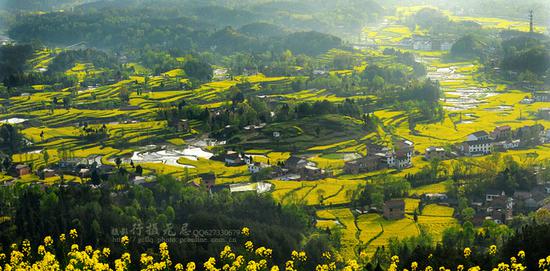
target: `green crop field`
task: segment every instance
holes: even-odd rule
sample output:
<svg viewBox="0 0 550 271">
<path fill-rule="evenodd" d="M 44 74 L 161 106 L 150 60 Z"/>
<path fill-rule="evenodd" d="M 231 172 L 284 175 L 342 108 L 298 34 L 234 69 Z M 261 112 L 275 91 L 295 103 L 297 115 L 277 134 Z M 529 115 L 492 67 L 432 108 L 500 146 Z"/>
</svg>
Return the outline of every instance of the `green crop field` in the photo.
<svg viewBox="0 0 550 271">
<path fill-rule="evenodd" d="M 450 207 L 438 205 L 436 204 L 430 204 L 423 207 L 421 215 L 425 216 L 431 216 L 448 217 L 452 217 L 454 212 L 454 209 Z"/>
</svg>

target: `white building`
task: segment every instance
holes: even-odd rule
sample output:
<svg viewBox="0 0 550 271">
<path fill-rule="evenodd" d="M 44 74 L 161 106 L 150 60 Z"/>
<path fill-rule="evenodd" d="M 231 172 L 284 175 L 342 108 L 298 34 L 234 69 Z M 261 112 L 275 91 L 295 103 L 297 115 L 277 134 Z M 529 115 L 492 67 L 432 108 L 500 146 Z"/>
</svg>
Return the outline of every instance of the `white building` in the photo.
<svg viewBox="0 0 550 271">
<path fill-rule="evenodd" d="M 225 80 L 229 77 L 227 76 L 228 70 L 224 68 L 216 68 L 218 69 L 214 69 L 213 74 L 213 79 L 217 81 L 220 81 Z"/>
<path fill-rule="evenodd" d="M 248 171 L 253 174 L 256 173 L 260 172 L 262 169 L 270 167 L 267 165 L 262 163 L 256 162 L 255 162 L 253 163 L 248 164 Z"/>
<path fill-rule="evenodd" d="M 521 140 L 519 139 L 515 140 L 503 142 L 505 143 L 503 145 L 505 149 L 515 149 L 519 147 Z"/>
<path fill-rule="evenodd" d="M 489 134 L 485 131 L 478 131 L 476 132 L 471 134 L 467 136 L 467 142 L 476 141 L 480 141 L 489 139 Z"/>
<path fill-rule="evenodd" d="M 377 153 L 376 155 L 380 157 L 382 162 L 388 165 L 388 167 L 400 169 L 407 168 L 412 166 L 412 158 L 414 154 L 414 143 L 410 141 L 406 140 L 402 140 L 394 143 L 395 147 L 396 148 L 392 150 L 388 150 L 384 153 Z"/>
<path fill-rule="evenodd" d="M 471 141 L 465 142 L 462 146 L 462 151 L 467 155 L 481 155 L 490 154 L 493 150 L 493 142 L 486 140 L 481 140 L 479 141 Z"/>
<path fill-rule="evenodd" d="M 490 154 L 493 150 L 494 144 L 492 140 L 490 140 L 488 132 L 483 131 L 478 131 L 467 136 L 466 141 L 462 143 L 461 147 L 461 151 L 466 155 L 472 156 L 473 155 L 483 155 Z"/>
</svg>

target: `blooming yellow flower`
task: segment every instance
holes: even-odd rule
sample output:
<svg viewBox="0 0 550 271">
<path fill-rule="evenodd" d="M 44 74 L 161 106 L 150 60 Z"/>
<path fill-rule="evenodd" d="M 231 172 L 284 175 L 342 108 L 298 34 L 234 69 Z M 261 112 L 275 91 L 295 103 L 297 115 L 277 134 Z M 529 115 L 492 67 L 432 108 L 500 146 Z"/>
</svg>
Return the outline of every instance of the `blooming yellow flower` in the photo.
<svg viewBox="0 0 550 271">
<path fill-rule="evenodd" d="M 40 255 L 44 255 L 46 251 L 45 252 L 45 247 L 43 245 L 39 245 L 37 251 L 38 254 Z"/>
<path fill-rule="evenodd" d="M 193 262 L 189 262 L 186 266 L 186 270 L 189 271 L 194 271 L 196 267 L 195 263 Z"/>
<path fill-rule="evenodd" d="M 129 243 L 129 237 L 125 235 L 126 236 L 122 236 L 121 239 L 121 243 L 123 246 L 127 246 Z"/>
<path fill-rule="evenodd" d="M 217 270 L 215 266 L 216 261 L 215 258 L 211 257 L 210 257 L 208 261 L 203 264 L 203 265 L 206 270 L 212 271 Z"/>
<path fill-rule="evenodd" d="M 300 251 L 302 252 L 299 252 L 299 260 L 302 261 L 306 261 L 307 259 L 306 253 L 304 251 Z"/>
<path fill-rule="evenodd" d="M 250 229 L 247 227 L 243 227 L 241 231 L 241 233 L 245 236 L 249 236 L 250 232 Z"/>
<path fill-rule="evenodd" d="M 245 248 L 249 251 L 252 252 L 254 248 L 254 246 L 252 242 L 251 241 L 247 241 L 245 244 Z"/>
<path fill-rule="evenodd" d="M 76 239 L 78 236 L 77 230 L 75 229 L 71 229 L 69 233 L 69 234 L 72 239 Z"/>
<path fill-rule="evenodd" d="M 26 240 L 23 240 L 22 245 L 22 251 L 25 255 L 29 256 L 31 252 L 31 248 L 30 241 L 28 239 L 24 239 Z"/>
<path fill-rule="evenodd" d="M 544 259 L 539 259 L 539 265 L 538 263 L 539 269 L 540 269 L 544 268 L 546 264 L 546 260 Z"/>
<path fill-rule="evenodd" d="M 44 245 L 46 246 L 50 246 L 53 242 L 53 240 L 51 236 L 46 236 L 44 239 Z"/>
<path fill-rule="evenodd" d="M 399 263 L 399 257 L 396 255 L 395 255 L 391 257 L 391 262 L 393 263 L 397 263 L 395 264 Z"/>
<path fill-rule="evenodd" d="M 356 271 L 360 269 L 360 265 L 354 260 L 349 260 L 347 263 L 345 268 L 343 269 L 345 270 Z M 392 267 L 393 266 L 390 266 L 390 270 Z"/>
<path fill-rule="evenodd" d="M 411 269 L 414 271 L 418 268 L 418 263 L 415 261 L 411 263 Z"/>
<path fill-rule="evenodd" d="M 62 243 L 63 242 L 67 239 L 66 238 L 65 234 L 61 234 L 59 237 L 59 239 Z"/>
<path fill-rule="evenodd" d="M 230 246 L 226 245 L 222 251 L 220 253 L 220 258 L 223 259 L 234 259 L 235 256 L 233 252 L 232 254 L 231 248 Z"/>
<path fill-rule="evenodd" d="M 492 256 L 496 255 L 497 251 L 497 249 L 496 245 L 491 245 L 489 248 L 489 255 L 493 255 Z"/>
<path fill-rule="evenodd" d="M 520 259 L 524 259 L 525 257 L 525 252 L 522 250 L 518 252 L 518 256 Z"/>
<path fill-rule="evenodd" d="M 124 252 L 126 253 L 123 253 L 121 258 L 124 262 L 131 263 L 131 257 L 129 253 L 128 252 Z"/>
<path fill-rule="evenodd" d="M 292 269 L 294 266 L 294 262 L 292 260 L 288 260 L 285 264 L 286 269 L 290 269 L 288 268 Z"/>
<path fill-rule="evenodd" d="M 71 251 L 74 252 L 78 251 L 79 249 L 79 248 L 78 244 L 72 244 L 71 247 Z"/>
<path fill-rule="evenodd" d="M 463 254 L 464 252 L 464 257 L 467 258 L 471 255 L 471 249 L 468 247 L 465 248 Z"/>
<path fill-rule="evenodd" d="M 110 252 L 110 248 L 103 248 L 102 253 L 104 257 L 109 257 L 111 250 Z"/>
</svg>

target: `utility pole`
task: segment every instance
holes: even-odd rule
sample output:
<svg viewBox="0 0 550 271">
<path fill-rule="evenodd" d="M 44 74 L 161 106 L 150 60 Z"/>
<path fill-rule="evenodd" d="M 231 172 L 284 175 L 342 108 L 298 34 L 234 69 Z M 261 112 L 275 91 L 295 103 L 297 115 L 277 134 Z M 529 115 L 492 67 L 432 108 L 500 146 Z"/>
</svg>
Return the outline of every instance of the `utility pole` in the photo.
<svg viewBox="0 0 550 271">
<path fill-rule="evenodd" d="M 530 29 L 530 33 L 533 33 L 534 31 L 534 26 L 533 17 L 534 19 L 533 12 L 534 14 L 533 10 L 530 10 L 529 13 Z"/>
</svg>

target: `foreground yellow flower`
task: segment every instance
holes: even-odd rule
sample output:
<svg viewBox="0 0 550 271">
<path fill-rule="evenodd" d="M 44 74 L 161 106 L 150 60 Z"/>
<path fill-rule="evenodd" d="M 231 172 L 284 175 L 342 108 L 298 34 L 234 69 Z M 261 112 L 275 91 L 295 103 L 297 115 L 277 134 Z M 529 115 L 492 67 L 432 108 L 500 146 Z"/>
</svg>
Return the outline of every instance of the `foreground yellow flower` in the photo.
<svg viewBox="0 0 550 271">
<path fill-rule="evenodd" d="M 70 237 L 74 239 L 76 239 L 78 236 L 77 230 L 75 229 L 71 229 L 69 233 Z"/>
<path fill-rule="evenodd" d="M 153 263 L 154 260 L 152 256 L 145 254 L 147 253 L 142 253 L 140 256 L 140 261 L 141 265 L 146 266 L 147 266 Z"/>
<path fill-rule="evenodd" d="M 250 232 L 250 229 L 247 227 L 243 227 L 241 231 L 241 233 L 245 236 L 249 236 Z"/>
<path fill-rule="evenodd" d="M 96 270 L 100 271 L 127 270 L 131 267 L 131 255 L 127 252 L 123 253 L 120 258 L 114 261 L 114 266 L 109 265 L 110 248 L 96 249 L 88 245 L 81 251 L 78 244 L 71 244 L 70 252 L 62 257 L 68 256 L 65 269 L 60 269 L 60 263 L 56 259 L 56 255 L 49 251 L 46 245 L 40 245 L 33 250 L 29 241 L 25 239 L 21 244 L 21 251 L 17 250 L 18 246 L 14 243 L 9 257 L 9 261 L 0 266 L 0 271 L 9 270 L 46 270 L 50 271 L 71 270 Z M 221 268 L 216 267 L 216 258 L 212 257 L 204 263 L 204 270 L 209 271 L 279 271 L 279 266 L 267 264 L 272 253 L 271 249 L 262 246 L 253 251 L 253 243 L 249 241 L 245 244 L 251 253 L 245 253 L 253 259 L 247 259 L 242 255 L 236 255 L 230 246 L 225 246 L 220 256 Z M 161 270 L 196 271 L 196 266 L 192 261 L 185 266 L 179 263 L 173 266 L 170 260 L 167 242 L 159 243 L 160 257 L 142 253 L 138 262 L 143 270 Z M 350 271 L 364 270 L 363 262 L 359 263 L 355 260 L 344 261 L 338 252 L 333 255 L 329 252 L 324 252 L 322 255 L 326 262 L 316 266 L 314 271 L 333 271 L 337 270 Z M 302 270 L 307 259 L 306 252 L 293 250 L 291 255 L 292 259 L 287 261 L 283 269 L 287 271 L 295 271 Z M 515 257 L 510 257 L 510 263 L 499 263 L 498 266 L 489 267 L 485 270 L 498 271 L 526 271 L 526 266 Z M 456 271 L 481 271 L 477 257 L 473 257 L 471 248 L 464 248 L 464 256 L 472 258 L 472 263 L 468 263 L 468 266 L 458 265 Z M 398 256 L 392 256 L 387 271 L 410 271 L 406 268 L 400 269 L 398 267 L 400 260 Z M 550 256 L 539 260 L 540 271 L 547 271 L 550 264 Z M 430 265 L 420 270 L 417 262 L 411 262 L 411 271 L 423 270 L 428 271 L 435 271 Z M 492 246 L 487 251 L 495 256 L 497 252 L 496 246 Z M 54 241 L 48 235 L 44 240 L 44 244 L 50 244 Z M 444 266 L 434 268 L 438 271 L 452 271 Z M 525 255 L 525 251 L 518 251 L 517 257 L 523 259 Z M 6 255 L 0 252 L 0 263 L 5 261 Z M 129 238 L 125 236 L 121 238 L 121 242 L 125 243 L 129 242 Z M 29 255 L 31 250 L 36 251 L 39 256 Z M 337 268 L 337 263 L 344 265 Z M 427 258 L 432 258 L 431 254 Z"/>
<path fill-rule="evenodd" d="M 71 247 L 71 251 L 74 252 L 78 251 L 79 250 L 79 246 L 76 244 L 72 244 Z"/>
<path fill-rule="evenodd" d="M 358 261 L 353 260 L 349 260 L 347 263 L 347 265 L 344 270 L 356 271 L 360 270 L 360 265 L 356 262 Z"/>
<path fill-rule="evenodd" d="M 546 268 L 547 262 L 545 259 L 539 259 L 539 265 L 538 263 L 539 269 L 543 269 L 545 266 Z"/>
<path fill-rule="evenodd" d="M 249 251 L 253 251 L 254 247 L 253 243 L 251 241 L 247 241 L 245 244 L 245 248 Z"/>
<path fill-rule="evenodd" d="M 398 264 L 399 262 L 399 257 L 396 255 L 395 255 L 391 257 L 391 262 L 394 263 Z"/>
<path fill-rule="evenodd" d="M 209 271 L 213 271 L 218 270 L 215 266 L 216 262 L 215 258 L 211 257 L 210 257 L 208 261 L 203 264 L 204 268 Z"/>
<path fill-rule="evenodd" d="M 125 235 L 125 237 L 124 235 L 121 239 L 121 243 L 123 246 L 127 246 L 129 243 L 129 237 Z"/>
<path fill-rule="evenodd" d="M 102 253 L 104 257 L 109 257 L 110 253 L 110 248 L 103 248 Z"/>
<path fill-rule="evenodd" d="M 45 247 L 43 245 L 39 245 L 37 251 L 38 254 L 40 255 L 44 255 L 46 251 L 45 252 Z"/>
<path fill-rule="evenodd" d="M 45 246 L 49 246 L 53 244 L 53 240 L 51 236 L 46 236 L 44 239 L 44 244 Z"/>
<path fill-rule="evenodd" d="M 463 254 L 464 252 L 464 257 L 467 258 L 471 255 L 471 249 L 468 247 L 465 248 Z"/>
<path fill-rule="evenodd" d="M 489 248 L 489 255 L 493 255 L 492 256 L 496 255 L 497 251 L 497 249 L 496 245 L 491 245 Z"/>
<path fill-rule="evenodd" d="M 300 252 L 293 250 L 291 253 L 292 260 L 297 261 L 306 261 L 307 259 L 306 253 L 304 251 L 300 251 Z"/>
</svg>

